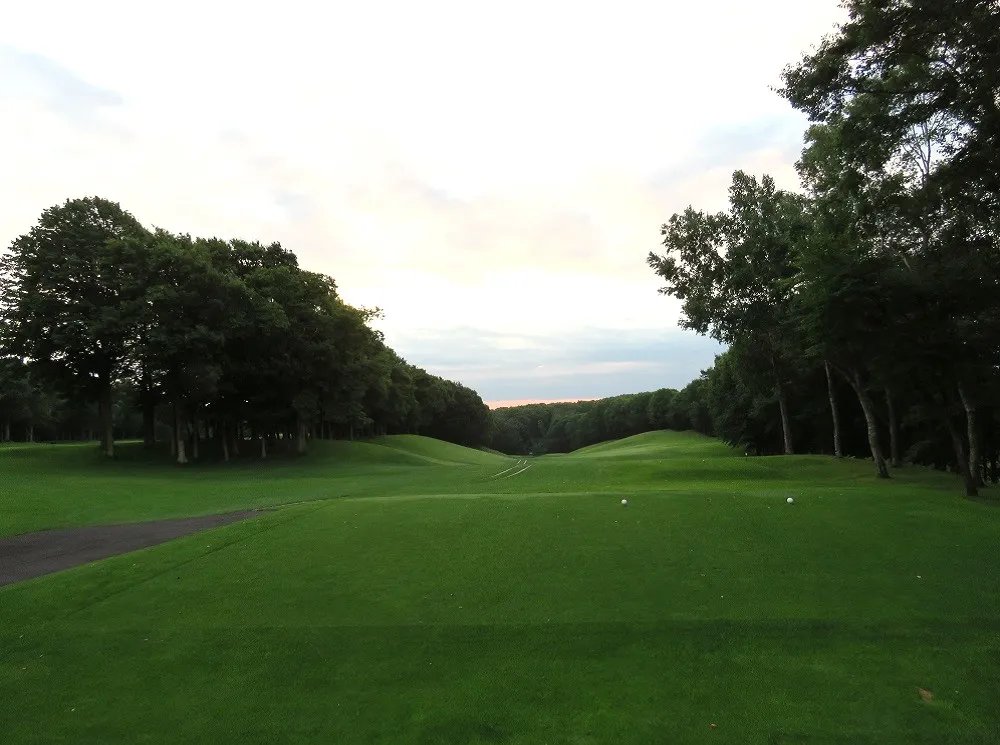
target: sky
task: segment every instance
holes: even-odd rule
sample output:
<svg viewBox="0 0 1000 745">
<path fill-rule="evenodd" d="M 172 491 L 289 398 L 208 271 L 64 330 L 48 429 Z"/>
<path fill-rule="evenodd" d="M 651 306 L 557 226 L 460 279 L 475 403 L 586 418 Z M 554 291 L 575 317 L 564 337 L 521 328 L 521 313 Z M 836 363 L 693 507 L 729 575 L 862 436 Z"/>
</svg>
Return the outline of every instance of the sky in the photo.
<svg viewBox="0 0 1000 745">
<path fill-rule="evenodd" d="M 44 209 L 74 197 L 99 196 L 118 202 L 146 225 L 197 236 L 277 241 L 297 254 L 301 267 L 333 276 L 346 302 L 384 311 L 376 325 L 406 361 L 477 390 L 490 405 L 533 400 L 575 400 L 686 385 L 724 348 L 679 327 L 680 302 L 657 293 L 661 284 L 645 259 L 660 248 L 660 225 L 685 208 L 724 210 L 733 170 L 772 175 L 780 187 L 792 189 L 806 120 L 774 92 L 784 65 L 796 62 L 843 18 L 836 0 L 639 0 L 461 2 L 452 0 L 339 2 L 292 0 L 267 4 L 179 0 L 166 4 L 34 0 L 5 9 L 0 34 L 0 247 L 30 229 Z"/>
</svg>

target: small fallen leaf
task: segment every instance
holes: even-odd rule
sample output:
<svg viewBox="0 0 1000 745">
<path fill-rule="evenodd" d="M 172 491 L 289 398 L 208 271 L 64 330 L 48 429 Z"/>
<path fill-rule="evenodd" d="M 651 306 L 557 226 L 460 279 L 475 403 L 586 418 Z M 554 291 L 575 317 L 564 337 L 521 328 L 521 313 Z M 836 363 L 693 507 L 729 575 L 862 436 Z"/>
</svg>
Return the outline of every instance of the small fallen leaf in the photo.
<svg viewBox="0 0 1000 745">
<path fill-rule="evenodd" d="M 934 698 L 932 692 L 924 688 L 918 688 L 921 697 L 926 701 L 930 701 Z"/>
</svg>

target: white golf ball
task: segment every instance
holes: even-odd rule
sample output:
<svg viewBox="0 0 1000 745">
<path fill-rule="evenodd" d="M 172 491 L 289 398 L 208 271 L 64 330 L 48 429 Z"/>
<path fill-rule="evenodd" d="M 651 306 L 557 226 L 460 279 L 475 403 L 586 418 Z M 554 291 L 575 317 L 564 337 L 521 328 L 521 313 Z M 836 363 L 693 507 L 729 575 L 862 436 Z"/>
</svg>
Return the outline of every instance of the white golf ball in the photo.
<svg viewBox="0 0 1000 745">
<path fill-rule="evenodd" d="M 621 503 L 623 506 L 627 506 L 628 505 L 628 501 L 627 499 L 623 499 L 622 498 Z"/>
<path fill-rule="evenodd" d="M 792 504 L 794 501 L 795 500 L 791 497 L 789 497 L 785 500 L 788 504 Z"/>
</svg>

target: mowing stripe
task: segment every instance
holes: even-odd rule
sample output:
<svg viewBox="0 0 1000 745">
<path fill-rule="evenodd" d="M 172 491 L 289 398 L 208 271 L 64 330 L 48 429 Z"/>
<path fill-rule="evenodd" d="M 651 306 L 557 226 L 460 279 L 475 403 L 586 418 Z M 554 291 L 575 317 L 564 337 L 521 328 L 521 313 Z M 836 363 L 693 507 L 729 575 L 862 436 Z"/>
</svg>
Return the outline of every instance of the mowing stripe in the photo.
<svg viewBox="0 0 1000 745">
<path fill-rule="evenodd" d="M 523 460 L 519 460 L 514 465 L 497 473 L 492 475 L 490 478 L 496 478 L 507 472 L 512 470 L 522 465 Z"/>
<path fill-rule="evenodd" d="M 532 464 L 528 463 L 530 464 L 525 465 L 522 469 L 515 472 L 502 477 L 503 478 L 507 478 L 515 476 L 520 474 L 524 472 L 530 468 Z"/>
</svg>

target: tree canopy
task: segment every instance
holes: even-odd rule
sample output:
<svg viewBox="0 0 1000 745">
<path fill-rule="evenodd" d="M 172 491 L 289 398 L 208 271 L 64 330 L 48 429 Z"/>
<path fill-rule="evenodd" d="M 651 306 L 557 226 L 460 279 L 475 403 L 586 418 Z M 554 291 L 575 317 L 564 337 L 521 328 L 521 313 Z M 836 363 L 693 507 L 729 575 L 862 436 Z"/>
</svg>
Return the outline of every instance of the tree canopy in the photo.
<svg viewBox="0 0 1000 745">
<path fill-rule="evenodd" d="M 798 167 L 802 188 L 793 194 L 777 191 L 768 175 L 758 181 L 739 170 L 734 174 L 728 212 L 708 216 L 692 207 L 671 217 L 663 226 L 665 253 L 648 256 L 650 266 L 666 283 L 662 292 L 682 300 L 684 326 L 728 343 L 729 349 L 702 378 L 715 434 L 762 452 L 774 452 L 776 420 L 785 452 L 792 452 L 792 430 L 798 452 L 857 452 L 857 427 L 862 424 L 868 452 L 882 478 L 907 461 L 954 468 L 963 475 L 967 495 L 974 495 L 986 478 L 997 480 L 997 438 L 1000 385 L 1000 153 L 1000 5 L 980 0 L 845 0 L 848 20 L 821 41 L 816 50 L 784 70 L 780 94 L 811 119 Z M 817 438 L 823 418 L 830 422 L 830 437 Z"/>
<path fill-rule="evenodd" d="M 142 435 L 151 448 L 158 437 L 169 440 L 176 463 L 183 464 L 211 449 L 225 459 L 238 455 L 251 439 L 264 457 L 271 442 L 302 453 L 310 438 L 420 432 L 468 446 L 482 445 L 487 433 L 487 408 L 476 392 L 409 364 L 385 345 L 383 335 L 369 325 L 380 311 L 353 307 L 341 300 L 333 278 L 300 268 L 294 254 L 279 245 L 197 238 L 146 228 L 114 202 L 92 197 L 71 200 L 43 212 L 38 224 L 14 242 L 0 264 L 0 434 L 5 439 L 89 437 L 98 430 L 105 454 L 113 457 L 115 437 Z"/>
</svg>

